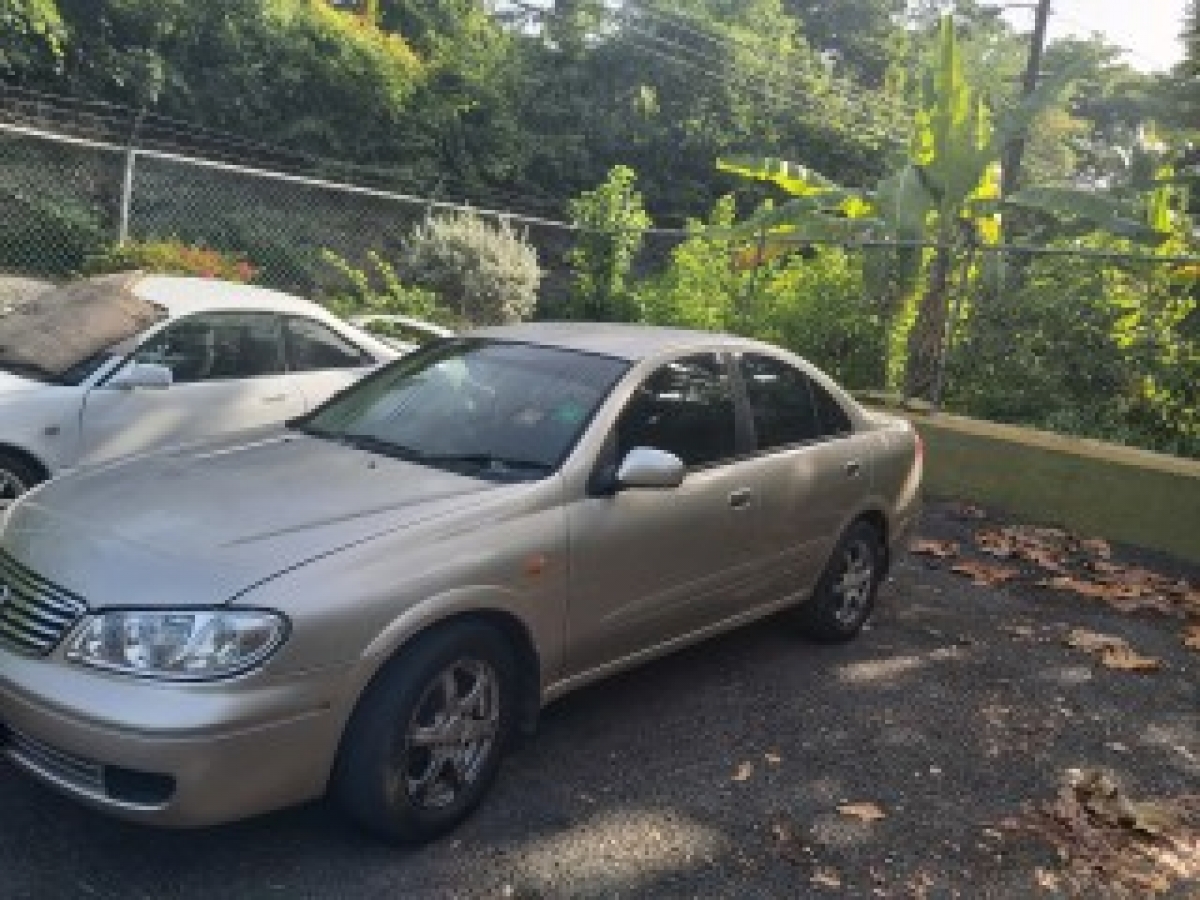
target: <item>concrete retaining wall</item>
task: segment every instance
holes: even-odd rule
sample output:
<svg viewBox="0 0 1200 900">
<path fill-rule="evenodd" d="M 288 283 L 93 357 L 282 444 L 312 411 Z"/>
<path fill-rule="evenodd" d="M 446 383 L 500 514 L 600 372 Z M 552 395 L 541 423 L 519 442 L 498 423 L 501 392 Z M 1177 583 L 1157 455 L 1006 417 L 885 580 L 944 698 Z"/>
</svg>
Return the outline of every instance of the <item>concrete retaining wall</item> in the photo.
<svg viewBox="0 0 1200 900">
<path fill-rule="evenodd" d="M 917 427 L 926 444 L 926 489 L 931 496 L 964 498 L 1043 523 L 1054 524 L 1085 536 L 1099 536 L 1166 552 L 1200 564 L 1200 461 L 1188 460 L 1117 445 L 942 414 L 903 412 Z"/>
</svg>

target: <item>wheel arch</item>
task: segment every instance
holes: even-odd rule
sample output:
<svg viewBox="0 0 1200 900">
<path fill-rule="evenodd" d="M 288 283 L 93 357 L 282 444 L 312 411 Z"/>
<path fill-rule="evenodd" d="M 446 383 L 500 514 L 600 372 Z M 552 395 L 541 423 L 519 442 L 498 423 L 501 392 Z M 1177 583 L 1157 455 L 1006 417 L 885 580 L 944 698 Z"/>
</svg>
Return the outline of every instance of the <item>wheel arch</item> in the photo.
<svg viewBox="0 0 1200 900">
<path fill-rule="evenodd" d="M 860 511 L 850 522 L 846 528 L 852 527 L 856 522 L 865 522 L 875 530 L 879 538 L 880 548 L 883 555 L 882 569 L 879 577 L 880 581 L 886 578 L 890 570 L 892 559 L 890 544 L 891 535 L 889 522 L 886 513 L 877 506 L 871 506 Z"/>
<path fill-rule="evenodd" d="M 39 477 L 39 481 L 48 480 L 51 476 L 51 469 L 36 454 L 21 446 L 0 440 L 0 457 L 8 456 L 18 460 L 34 469 Z"/>
<path fill-rule="evenodd" d="M 542 669 L 543 664 L 530 628 L 519 616 L 507 610 L 494 607 L 481 606 L 477 608 L 449 611 L 443 616 L 425 622 L 408 632 L 388 650 L 378 656 L 378 663 L 361 689 L 352 707 L 356 708 L 385 667 L 417 643 L 432 634 L 464 622 L 482 622 L 500 633 L 512 648 L 516 657 L 519 681 L 518 688 L 519 704 L 517 722 L 519 733 L 529 735 L 535 730 L 541 703 Z"/>
</svg>

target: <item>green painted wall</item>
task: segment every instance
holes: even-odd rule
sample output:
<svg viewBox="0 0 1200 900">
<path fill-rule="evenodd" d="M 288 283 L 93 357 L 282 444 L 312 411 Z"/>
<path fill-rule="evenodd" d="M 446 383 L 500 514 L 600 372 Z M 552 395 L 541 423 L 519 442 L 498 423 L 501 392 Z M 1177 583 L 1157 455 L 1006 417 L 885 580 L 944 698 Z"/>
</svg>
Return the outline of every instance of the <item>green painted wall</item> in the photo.
<svg viewBox="0 0 1200 900">
<path fill-rule="evenodd" d="M 1200 462 L 1161 455 L 1122 446 L 945 415 L 928 415 L 905 412 L 921 433 L 926 445 L 925 487 L 929 495 L 967 499 L 1043 523 L 1056 525 L 1086 536 L 1098 536 L 1163 551 L 1200 564 Z"/>
</svg>

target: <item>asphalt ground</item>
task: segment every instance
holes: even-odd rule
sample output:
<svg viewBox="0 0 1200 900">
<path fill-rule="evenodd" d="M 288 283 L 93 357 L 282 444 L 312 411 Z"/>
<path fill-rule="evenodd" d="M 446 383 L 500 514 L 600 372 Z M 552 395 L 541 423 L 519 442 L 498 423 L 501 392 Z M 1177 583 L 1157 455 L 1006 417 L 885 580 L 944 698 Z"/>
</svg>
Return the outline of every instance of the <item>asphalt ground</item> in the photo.
<svg viewBox="0 0 1200 900">
<path fill-rule="evenodd" d="M 1200 792 L 1200 654 L 1183 648 L 1178 621 L 1119 613 L 1101 603 L 1029 586 L 978 587 L 935 561 L 908 556 L 898 560 L 870 629 L 848 647 L 817 647 L 794 636 L 780 619 L 759 623 L 569 696 L 545 711 L 538 736 L 511 756 L 484 807 L 454 835 L 423 849 L 400 850 L 371 843 L 322 803 L 202 832 L 161 832 L 117 822 L 83 809 L 0 764 L 0 898 L 108 898 L 162 900 L 245 898 L 670 897 L 1032 897 L 1038 868 L 1055 865 L 1054 851 L 1034 840 L 1014 840 L 997 827 L 1026 801 L 1050 798 L 1068 767 L 1103 766 L 1141 797 Z M 1163 668 L 1149 672 L 1112 671 L 1062 640 L 1074 626 L 1123 637 L 1140 653 L 1161 659 Z M 935 504 L 925 513 L 924 536 L 964 538 L 978 523 L 960 521 L 947 504 Z M 1120 548 L 1115 556 L 1200 582 L 1200 570 Z M 838 811 L 845 804 L 874 804 L 883 817 L 868 821 Z M 1195 885 L 1177 884 L 1169 896 L 1192 897 Z"/>
</svg>

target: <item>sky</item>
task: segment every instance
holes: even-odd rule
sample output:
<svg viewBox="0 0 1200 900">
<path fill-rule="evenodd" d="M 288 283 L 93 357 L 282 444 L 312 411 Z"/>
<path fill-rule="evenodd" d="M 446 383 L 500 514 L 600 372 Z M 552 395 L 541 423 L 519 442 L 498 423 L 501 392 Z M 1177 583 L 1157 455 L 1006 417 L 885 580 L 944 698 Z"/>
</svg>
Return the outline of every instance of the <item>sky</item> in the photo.
<svg viewBox="0 0 1200 900">
<path fill-rule="evenodd" d="M 1129 49 L 1126 59 L 1129 65 L 1144 71 L 1169 69 L 1182 59 L 1183 47 L 1179 38 L 1186 0 L 1052 0 L 1049 30 L 1050 39 L 1067 36 L 1087 36 L 1098 30 L 1109 43 Z M 1020 30 L 1029 30 L 1033 27 L 1033 9 L 1015 9 L 1008 12 L 1007 17 Z"/>
</svg>

